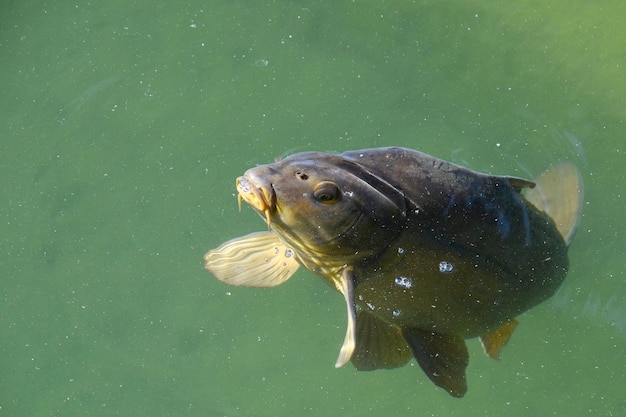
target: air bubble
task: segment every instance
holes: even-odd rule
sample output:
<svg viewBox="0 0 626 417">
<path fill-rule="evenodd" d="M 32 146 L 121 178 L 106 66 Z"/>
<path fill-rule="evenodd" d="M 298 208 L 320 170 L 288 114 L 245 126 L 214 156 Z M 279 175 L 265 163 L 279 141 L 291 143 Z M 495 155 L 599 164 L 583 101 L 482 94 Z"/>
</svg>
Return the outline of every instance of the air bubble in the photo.
<svg viewBox="0 0 626 417">
<path fill-rule="evenodd" d="M 452 272 L 454 268 L 453 264 L 449 263 L 445 261 L 443 261 L 439 263 L 439 271 L 442 273 L 448 273 Z"/>
<path fill-rule="evenodd" d="M 405 250 L 403 248 L 399 247 L 397 251 L 397 253 L 401 255 L 402 254 L 404 254 Z"/>
<path fill-rule="evenodd" d="M 401 310 L 397 309 L 394 309 L 392 312 L 392 313 L 394 317 L 398 317 L 402 314 Z"/>
<path fill-rule="evenodd" d="M 292 249 L 286 249 L 285 252 L 285 257 L 290 258 L 294 253 Z"/>
<path fill-rule="evenodd" d="M 395 284 L 400 287 L 407 289 L 411 288 L 413 285 L 412 279 L 407 277 L 400 276 L 395 278 Z"/>
</svg>

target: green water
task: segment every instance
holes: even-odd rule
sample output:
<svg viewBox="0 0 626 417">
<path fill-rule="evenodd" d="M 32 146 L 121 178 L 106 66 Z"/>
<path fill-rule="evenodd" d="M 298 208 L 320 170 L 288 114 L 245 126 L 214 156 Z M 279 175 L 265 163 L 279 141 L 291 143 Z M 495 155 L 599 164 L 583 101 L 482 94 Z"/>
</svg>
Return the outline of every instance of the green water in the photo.
<svg viewBox="0 0 626 417">
<path fill-rule="evenodd" d="M 46 2 L 9 0 L 0 5 L 0 256 L 3 274 L 0 289 L 0 416 L 621 416 L 626 415 L 626 263 L 625 259 L 626 133 L 626 4 L 622 0 L 537 2 L 441 1 L 172 1 Z M 263 222 L 247 208 L 238 214 L 233 179 L 248 168 L 300 150 L 338 151 L 388 145 L 409 146 L 482 171 L 528 177 L 561 159 L 579 165 L 586 185 L 583 221 L 571 249 L 571 268 L 566 282 L 554 298 L 520 317 L 520 325 L 499 362 L 484 357 L 477 341 L 469 341 L 468 395 L 460 401 L 433 386 L 415 364 L 391 371 L 357 372 L 350 364 L 336 371 L 333 365 L 344 335 L 345 309 L 341 297 L 308 272 L 301 271 L 285 285 L 269 290 L 227 288 L 202 269 L 202 254 L 230 238 L 263 228 Z"/>
</svg>

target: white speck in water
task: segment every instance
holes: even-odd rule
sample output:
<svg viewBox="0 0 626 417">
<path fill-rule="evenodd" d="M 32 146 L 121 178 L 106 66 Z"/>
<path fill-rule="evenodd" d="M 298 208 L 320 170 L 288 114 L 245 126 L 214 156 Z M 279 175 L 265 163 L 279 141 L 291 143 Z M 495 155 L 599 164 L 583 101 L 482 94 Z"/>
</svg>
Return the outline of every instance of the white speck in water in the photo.
<svg viewBox="0 0 626 417">
<path fill-rule="evenodd" d="M 404 254 L 405 250 L 403 248 L 399 247 L 398 250 L 398 254 Z"/>
</svg>

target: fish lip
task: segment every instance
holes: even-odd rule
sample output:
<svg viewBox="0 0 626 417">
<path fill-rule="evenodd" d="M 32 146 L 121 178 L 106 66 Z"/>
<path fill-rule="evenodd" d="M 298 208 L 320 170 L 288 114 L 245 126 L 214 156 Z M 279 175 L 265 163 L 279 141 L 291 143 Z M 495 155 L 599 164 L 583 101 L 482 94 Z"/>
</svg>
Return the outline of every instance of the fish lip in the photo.
<svg viewBox="0 0 626 417">
<path fill-rule="evenodd" d="M 241 200 L 244 200 L 251 206 L 260 213 L 263 213 L 269 228 L 271 225 L 271 220 L 270 216 L 276 209 L 276 194 L 271 183 L 266 186 L 260 185 L 246 176 L 241 176 L 236 179 L 236 187 L 238 191 L 238 199 L 240 210 L 241 208 Z"/>
</svg>

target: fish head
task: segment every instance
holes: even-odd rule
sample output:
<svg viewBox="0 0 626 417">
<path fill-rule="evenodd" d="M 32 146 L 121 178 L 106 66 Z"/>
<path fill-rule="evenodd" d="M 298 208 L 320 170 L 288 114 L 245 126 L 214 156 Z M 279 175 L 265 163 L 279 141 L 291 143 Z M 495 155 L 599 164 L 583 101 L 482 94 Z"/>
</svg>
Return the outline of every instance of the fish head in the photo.
<svg viewBox="0 0 626 417">
<path fill-rule="evenodd" d="M 244 200 L 264 218 L 269 227 L 295 248 L 312 255 L 337 256 L 347 262 L 353 257 L 363 258 L 387 247 L 401 231 L 406 220 L 406 205 L 404 194 L 374 173 L 355 162 L 336 155 L 318 152 L 307 152 L 296 154 L 272 164 L 259 166 L 249 170 L 236 181 L 239 198 Z"/>
</svg>

